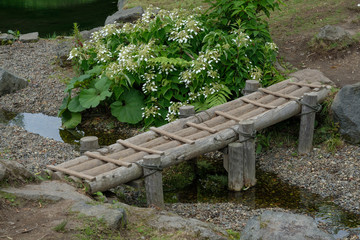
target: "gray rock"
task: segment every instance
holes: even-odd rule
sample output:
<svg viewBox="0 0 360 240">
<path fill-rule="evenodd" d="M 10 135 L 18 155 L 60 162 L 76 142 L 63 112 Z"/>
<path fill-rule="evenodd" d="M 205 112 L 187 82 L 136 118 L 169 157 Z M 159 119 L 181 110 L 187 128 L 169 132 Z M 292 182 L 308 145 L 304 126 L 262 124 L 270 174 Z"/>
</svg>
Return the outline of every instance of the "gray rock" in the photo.
<svg viewBox="0 0 360 240">
<path fill-rule="evenodd" d="M 3 42 L 11 41 L 15 40 L 15 37 L 13 35 L 5 33 L 1 34 L 0 35 L 0 43 Z"/>
<path fill-rule="evenodd" d="M 5 177 L 6 171 L 6 167 L 2 164 L 0 162 L 0 183 Z"/>
<path fill-rule="evenodd" d="M 9 188 L 1 190 L 26 199 L 35 200 L 40 200 L 40 199 L 44 200 L 57 201 L 63 200 L 84 201 L 92 201 L 92 199 L 84 195 L 77 192 L 75 188 L 63 182 L 57 181 L 45 181 L 40 184 L 33 184 L 27 185 L 21 188 Z"/>
<path fill-rule="evenodd" d="M 356 83 L 356 84 L 344 86 L 336 95 L 332 104 L 331 108 L 333 112 L 333 117 L 335 122 L 339 123 L 340 129 L 340 133 L 349 141 L 356 144 L 360 142 L 360 83 Z"/>
<path fill-rule="evenodd" d="M 113 229 L 118 229 L 118 228 L 126 226 L 127 222 L 126 213 L 124 209 L 122 208 L 114 208 L 114 206 L 110 204 L 99 204 L 95 202 L 88 203 L 83 201 L 75 203 L 72 207 L 71 211 L 80 213 L 90 217 L 94 217 L 100 220 L 104 220 L 109 227 Z"/>
<path fill-rule="evenodd" d="M 300 79 L 305 82 L 309 80 L 320 82 L 324 84 L 333 85 L 333 82 L 324 75 L 321 71 L 312 69 L 304 69 L 291 74 L 289 75 L 292 77 L 294 77 Z"/>
<path fill-rule="evenodd" d="M 21 34 L 19 39 L 20 41 L 25 43 L 32 42 L 37 42 L 39 39 L 39 33 L 37 32 L 31 32 L 33 33 Z"/>
<path fill-rule="evenodd" d="M 20 89 L 25 88 L 28 84 L 28 82 L 24 79 L 16 76 L 12 74 L 1 68 L 0 69 L 0 96 L 4 96 L 3 95 L 15 92 Z"/>
<path fill-rule="evenodd" d="M 68 60 L 69 54 L 74 45 L 73 42 L 66 40 L 60 42 L 59 43 L 56 48 L 56 54 L 59 65 L 62 67 L 70 66 L 71 64 L 71 60 Z"/>
<path fill-rule="evenodd" d="M 117 6 L 119 11 L 123 9 L 125 2 L 125 0 L 118 0 Z"/>
<path fill-rule="evenodd" d="M 5 174 L 4 178 L 8 178 L 8 179 L 16 181 L 17 180 L 26 181 L 30 179 L 34 178 L 33 174 L 32 174 L 21 164 L 17 162 L 12 160 L 0 159 L 0 166 L 2 166 L 1 168 L 5 169 Z"/>
<path fill-rule="evenodd" d="M 227 232 L 219 228 L 218 228 L 211 224 L 205 223 L 195 219 L 188 219 L 175 215 L 158 215 L 153 218 L 149 219 L 148 224 L 155 228 L 160 229 L 167 229 L 182 230 L 190 232 L 198 237 L 198 239 L 208 239 L 217 240 L 228 239 L 228 235 Z"/>
<path fill-rule="evenodd" d="M 112 15 L 107 17 L 106 22 L 105 20 L 105 25 L 109 24 L 113 24 L 115 22 L 133 22 L 140 18 L 144 12 L 143 8 L 139 6 L 130 9 L 120 10 L 116 12 Z"/>
<path fill-rule="evenodd" d="M 338 26 L 335 26 L 327 25 L 320 29 L 320 30 L 318 34 L 317 35 L 317 39 L 321 40 L 332 41 L 340 41 L 345 39 L 349 37 L 350 35 L 350 33 L 343 28 Z"/>
<path fill-rule="evenodd" d="M 317 228 L 316 223 L 312 218 L 304 215 L 280 212 L 266 211 L 259 216 L 251 218 L 248 222 L 241 234 L 241 240 L 271 240 L 275 239 L 280 240 L 303 240 L 307 239 L 320 240 L 331 240 L 336 239 L 328 234 Z"/>
<path fill-rule="evenodd" d="M 91 38 L 92 34 L 93 33 L 102 29 L 104 27 L 97 27 L 95 28 L 94 28 L 90 30 L 85 30 L 80 32 L 80 34 L 84 40 L 89 40 Z"/>
</svg>

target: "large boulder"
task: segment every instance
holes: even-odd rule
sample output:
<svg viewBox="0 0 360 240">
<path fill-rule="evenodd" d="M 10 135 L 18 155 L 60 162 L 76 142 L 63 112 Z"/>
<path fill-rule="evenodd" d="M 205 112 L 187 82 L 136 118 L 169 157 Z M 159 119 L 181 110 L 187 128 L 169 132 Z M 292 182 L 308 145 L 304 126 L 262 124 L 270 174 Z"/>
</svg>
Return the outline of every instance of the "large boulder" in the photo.
<svg viewBox="0 0 360 240">
<path fill-rule="evenodd" d="M 344 86 L 336 95 L 332 104 L 331 108 L 333 112 L 333 117 L 335 122 L 339 123 L 340 129 L 340 133 L 349 141 L 355 143 L 359 143 L 360 141 L 360 83 L 356 83 L 356 84 Z"/>
<path fill-rule="evenodd" d="M 271 240 L 275 239 L 280 240 L 303 240 L 307 239 L 326 240 L 334 240 L 335 238 L 327 233 L 317 228 L 315 220 L 310 217 L 304 215 L 281 212 L 265 211 L 259 216 L 251 218 L 248 222 L 241 234 L 241 240 Z"/>
<path fill-rule="evenodd" d="M 123 9 L 125 2 L 125 0 L 118 0 L 117 6 L 119 11 Z"/>
<path fill-rule="evenodd" d="M 81 31 L 80 34 L 84 41 L 85 40 L 90 40 L 91 37 L 93 33 L 98 31 L 102 29 L 104 27 L 99 26 L 101 27 L 98 27 L 88 30 Z"/>
<path fill-rule="evenodd" d="M 136 7 L 129 9 L 120 10 L 116 12 L 112 15 L 107 17 L 106 22 L 105 20 L 105 25 L 110 24 L 112 24 L 116 22 L 133 22 L 140 18 L 144 12 L 143 8 L 139 6 L 137 7 Z"/>
<path fill-rule="evenodd" d="M 333 41 L 341 41 L 345 39 L 350 37 L 350 33 L 343 28 L 338 26 L 335 26 L 327 25 L 320 29 L 320 30 L 318 34 L 317 33 L 317 38 L 318 40 Z"/>
<path fill-rule="evenodd" d="M 28 84 L 28 83 L 25 79 L 18 77 L 13 74 L 12 74 L 1 68 L 0 69 L 0 96 L 4 96 L 3 95 L 15 92 L 20 89 L 25 88 Z"/>
</svg>

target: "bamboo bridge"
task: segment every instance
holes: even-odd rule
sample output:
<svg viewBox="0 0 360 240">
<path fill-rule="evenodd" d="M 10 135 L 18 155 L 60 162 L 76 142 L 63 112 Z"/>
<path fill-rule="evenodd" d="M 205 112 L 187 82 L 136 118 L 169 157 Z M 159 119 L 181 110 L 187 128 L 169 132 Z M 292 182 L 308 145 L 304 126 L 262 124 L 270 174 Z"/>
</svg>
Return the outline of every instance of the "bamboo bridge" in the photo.
<svg viewBox="0 0 360 240">
<path fill-rule="evenodd" d="M 289 79 L 266 88 L 260 88 L 254 92 L 227 103 L 212 108 L 189 117 L 180 119 L 158 128 L 151 128 L 146 132 L 125 140 L 119 140 L 114 144 L 104 147 L 92 152 L 87 152 L 82 156 L 55 166 L 47 166 L 51 175 L 63 178 L 69 176 L 86 185 L 88 192 L 93 193 L 100 191 L 104 191 L 117 186 L 143 177 L 146 170 L 145 159 L 155 155 L 159 160 L 155 168 L 161 169 L 191 159 L 208 152 L 225 149 L 229 144 L 238 142 L 242 139 L 246 140 L 241 123 L 252 123 L 253 129 L 249 132 L 265 128 L 299 114 L 304 106 L 303 101 L 304 96 L 310 93 L 315 96 L 316 104 L 322 102 L 330 92 L 332 82 L 319 71 L 307 69 L 291 74 Z M 225 159 L 224 165 L 229 173 L 232 165 L 228 163 L 229 159 Z M 254 162 L 252 168 L 256 168 Z"/>
</svg>

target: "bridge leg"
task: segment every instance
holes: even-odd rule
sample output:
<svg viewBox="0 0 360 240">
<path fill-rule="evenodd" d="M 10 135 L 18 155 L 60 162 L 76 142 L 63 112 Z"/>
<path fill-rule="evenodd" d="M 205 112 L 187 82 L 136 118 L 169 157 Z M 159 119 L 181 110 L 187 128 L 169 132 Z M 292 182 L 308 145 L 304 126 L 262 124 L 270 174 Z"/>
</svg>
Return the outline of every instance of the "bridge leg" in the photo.
<svg viewBox="0 0 360 240">
<path fill-rule="evenodd" d="M 316 108 L 317 101 L 317 97 L 316 93 L 306 93 L 308 94 L 304 94 L 303 100 L 304 104 L 302 106 L 301 118 L 299 136 L 299 141 L 298 150 L 299 154 L 305 154 L 311 151 L 312 147 L 314 128 L 316 111 L 314 111 L 315 106 Z"/>
<path fill-rule="evenodd" d="M 98 142 L 98 137 L 94 136 L 87 136 L 80 139 L 80 151 L 82 154 L 87 151 L 95 151 L 100 148 Z"/>
<path fill-rule="evenodd" d="M 240 123 L 240 128 L 239 139 L 242 144 L 242 152 L 244 168 L 244 183 L 245 187 L 250 187 L 255 185 L 256 183 L 255 170 L 255 158 L 256 160 L 255 151 L 255 133 L 254 122 L 250 120 L 246 120 L 241 122 Z"/>
<path fill-rule="evenodd" d="M 161 159 L 160 155 L 154 155 L 147 155 L 143 157 L 144 167 L 145 184 L 147 203 L 148 207 L 157 207 L 161 209 L 165 208 L 164 207 L 163 186 L 162 179 L 162 175 L 161 171 L 156 170 L 161 164 Z"/>
<path fill-rule="evenodd" d="M 228 146 L 228 189 L 234 191 L 241 191 L 244 185 L 244 179 L 243 175 L 244 171 L 243 167 L 242 148 L 243 143 L 233 142 L 235 143 L 230 143 Z"/>
</svg>

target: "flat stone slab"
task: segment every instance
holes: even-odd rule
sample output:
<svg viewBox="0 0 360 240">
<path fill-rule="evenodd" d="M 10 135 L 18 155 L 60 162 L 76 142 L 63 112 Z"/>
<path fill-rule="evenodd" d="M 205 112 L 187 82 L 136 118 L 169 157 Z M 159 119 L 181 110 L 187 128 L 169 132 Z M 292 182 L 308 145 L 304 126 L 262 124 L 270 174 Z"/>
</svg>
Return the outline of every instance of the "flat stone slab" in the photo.
<svg viewBox="0 0 360 240">
<path fill-rule="evenodd" d="M 103 204 L 95 202 L 90 202 L 78 201 L 80 202 L 76 202 L 71 208 L 71 211 L 76 212 L 80 212 L 78 213 L 83 214 L 89 217 L 94 217 L 100 220 L 104 220 L 109 227 L 113 229 L 117 229 L 126 226 L 127 222 L 126 213 L 124 209 L 119 207 L 117 209 L 115 205 L 109 204 Z"/>
<path fill-rule="evenodd" d="M 19 40 L 20 41 L 25 43 L 32 42 L 37 42 L 39 39 L 39 33 L 37 32 L 31 32 L 33 33 L 21 34 Z"/>
<path fill-rule="evenodd" d="M 315 220 L 308 216 L 297 214 L 287 213 L 283 212 L 265 211 L 259 216 L 251 218 L 248 222 L 241 234 L 241 240 L 275 240 L 273 239 L 282 240 L 305 240 L 309 239 L 328 240 L 335 240 L 335 238 L 329 234 L 317 228 Z"/>
<path fill-rule="evenodd" d="M 92 201 L 92 199 L 76 191 L 76 189 L 68 184 L 58 181 L 45 181 L 40 184 L 33 184 L 27 185 L 21 188 L 9 188 L 1 189 L 1 191 L 13 194 L 20 197 L 31 200 L 43 200 L 58 201 L 62 200 L 85 201 Z"/>
<path fill-rule="evenodd" d="M 17 76 L 5 70 L 0 67 L 0 96 L 2 96 L 6 94 L 9 94 L 26 87 L 28 84 L 28 82 L 23 78 Z"/>
<path fill-rule="evenodd" d="M 15 40 L 15 37 L 13 35 L 5 33 L 1 33 L 3 34 L 0 34 L 0 43 L 3 42 L 11 41 Z"/>
</svg>

